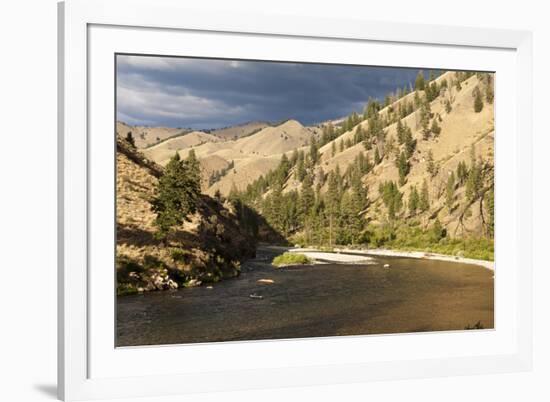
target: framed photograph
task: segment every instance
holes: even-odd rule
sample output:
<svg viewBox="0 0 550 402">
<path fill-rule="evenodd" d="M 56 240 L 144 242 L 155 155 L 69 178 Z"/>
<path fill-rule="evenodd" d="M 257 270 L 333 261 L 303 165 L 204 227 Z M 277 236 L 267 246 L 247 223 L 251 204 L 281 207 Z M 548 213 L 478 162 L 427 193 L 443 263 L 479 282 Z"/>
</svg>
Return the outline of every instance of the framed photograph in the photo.
<svg viewBox="0 0 550 402">
<path fill-rule="evenodd" d="M 59 4 L 59 397 L 65 400 L 153 396 L 186 393 L 529 370 L 531 366 L 531 33 L 515 31 L 269 15 L 218 15 L 210 10 L 185 8 L 181 1 L 71 0 Z"/>
</svg>

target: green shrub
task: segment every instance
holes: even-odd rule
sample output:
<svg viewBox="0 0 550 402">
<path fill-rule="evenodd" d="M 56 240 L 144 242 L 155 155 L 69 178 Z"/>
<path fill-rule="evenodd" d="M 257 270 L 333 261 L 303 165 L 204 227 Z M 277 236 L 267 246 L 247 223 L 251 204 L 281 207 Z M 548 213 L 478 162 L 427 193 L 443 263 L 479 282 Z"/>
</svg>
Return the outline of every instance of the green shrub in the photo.
<svg viewBox="0 0 550 402">
<path fill-rule="evenodd" d="M 379 227 L 369 227 L 368 233 L 369 245 L 372 247 L 381 247 L 398 250 L 413 251 L 421 251 L 476 259 L 494 261 L 494 241 L 490 238 L 471 238 L 461 239 L 448 237 L 445 229 L 437 220 L 430 229 L 424 230 L 416 223 L 409 225 L 404 224 L 396 225 L 395 230 L 388 225 L 383 225 Z"/>
<path fill-rule="evenodd" d="M 312 260 L 303 254 L 286 252 L 283 254 L 278 256 L 273 259 L 272 264 L 277 267 L 280 267 L 292 265 L 300 265 L 311 264 Z"/>
<path fill-rule="evenodd" d="M 138 293 L 137 287 L 133 284 L 129 283 L 118 283 L 117 286 L 117 295 L 120 296 L 129 295 Z"/>
<path fill-rule="evenodd" d="M 390 243 L 396 238 L 396 233 L 391 225 L 386 224 L 378 227 L 369 227 L 367 231 L 368 242 L 372 246 L 376 247 L 380 247 Z"/>
<path fill-rule="evenodd" d="M 170 250 L 170 254 L 174 262 L 188 263 L 189 262 L 191 258 L 191 254 L 186 250 L 185 250 L 178 248 L 173 248 Z"/>
</svg>

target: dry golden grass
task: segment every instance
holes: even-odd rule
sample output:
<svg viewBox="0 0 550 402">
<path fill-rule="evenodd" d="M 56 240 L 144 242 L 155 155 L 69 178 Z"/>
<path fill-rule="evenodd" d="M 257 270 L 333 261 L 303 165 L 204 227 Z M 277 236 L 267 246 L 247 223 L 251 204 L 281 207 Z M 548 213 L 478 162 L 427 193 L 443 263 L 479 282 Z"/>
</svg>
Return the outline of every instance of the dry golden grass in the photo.
<svg viewBox="0 0 550 402">
<path fill-rule="evenodd" d="M 221 140 L 215 136 L 197 131 L 195 131 L 178 137 L 168 139 L 158 144 L 143 150 L 144 155 L 150 159 L 162 165 L 166 165 L 171 157 L 173 157 L 175 153 L 183 149 L 192 148 L 205 143 L 214 142 L 218 142 Z"/>
<path fill-rule="evenodd" d="M 210 133 L 223 140 L 233 140 L 250 135 L 270 125 L 265 122 L 249 122 L 247 123 L 241 124 L 234 126 L 214 130 Z"/>
<path fill-rule="evenodd" d="M 180 128 L 162 127 L 132 126 L 122 122 L 117 122 L 116 127 L 117 135 L 123 138 L 125 138 L 128 132 L 132 133 L 137 148 L 145 148 L 154 144 L 160 141 L 166 140 L 166 139 L 180 134 L 186 130 Z"/>
</svg>

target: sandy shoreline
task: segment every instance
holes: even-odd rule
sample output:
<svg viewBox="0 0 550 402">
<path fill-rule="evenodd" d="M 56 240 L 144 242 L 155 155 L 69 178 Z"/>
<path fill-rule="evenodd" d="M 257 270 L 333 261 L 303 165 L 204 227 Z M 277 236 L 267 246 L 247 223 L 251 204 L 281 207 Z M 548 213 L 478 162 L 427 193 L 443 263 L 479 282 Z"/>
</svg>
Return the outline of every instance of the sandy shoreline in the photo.
<svg viewBox="0 0 550 402">
<path fill-rule="evenodd" d="M 441 254 L 418 251 L 405 251 L 381 249 L 356 250 L 352 249 L 338 249 L 334 248 L 335 252 L 347 252 L 359 254 L 381 256 L 414 258 L 421 259 L 426 259 L 462 263 L 476 265 L 483 267 L 492 271 L 494 271 L 494 262 L 492 261 L 481 260 L 456 256 L 452 256 Z"/>
<path fill-rule="evenodd" d="M 373 259 L 368 256 L 406 257 L 410 258 L 436 260 L 476 265 L 494 271 L 494 261 L 489 261 L 427 252 L 417 251 L 405 251 L 382 249 L 357 249 L 335 248 L 333 252 L 324 252 L 314 248 L 283 247 L 271 246 L 270 248 L 280 249 L 285 251 L 303 254 L 312 259 L 328 262 L 347 263 L 373 263 Z M 342 253 L 350 253 L 348 254 L 340 254 Z"/>
</svg>

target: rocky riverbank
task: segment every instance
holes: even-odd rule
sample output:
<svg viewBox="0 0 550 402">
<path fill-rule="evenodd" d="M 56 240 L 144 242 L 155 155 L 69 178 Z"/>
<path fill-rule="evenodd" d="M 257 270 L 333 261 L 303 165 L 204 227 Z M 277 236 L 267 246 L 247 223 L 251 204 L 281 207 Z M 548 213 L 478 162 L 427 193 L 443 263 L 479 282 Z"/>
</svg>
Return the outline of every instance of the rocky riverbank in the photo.
<svg viewBox="0 0 550 402">
<path fill-rule="evenodd" d="M 197 286 L 201 284 L 214 282 L 239 275 L 241 262 L 255 255 L 255 239 L 242 222 L 242 210 L 237 210 L 233 204 L 202 195 L 198 201 L 197 210 L 187 221 L 174 228 L 166 239 L 161 241 L 155 237 L 155 215 L 151 208 L 151 203 L 159 177 L 163 174 L 163 168 L 148 160 L 122 140 L 117 140 L 117 226 L 116 251 L 117 293 L 121 295 L 139 292 Z"/>
</svg>

